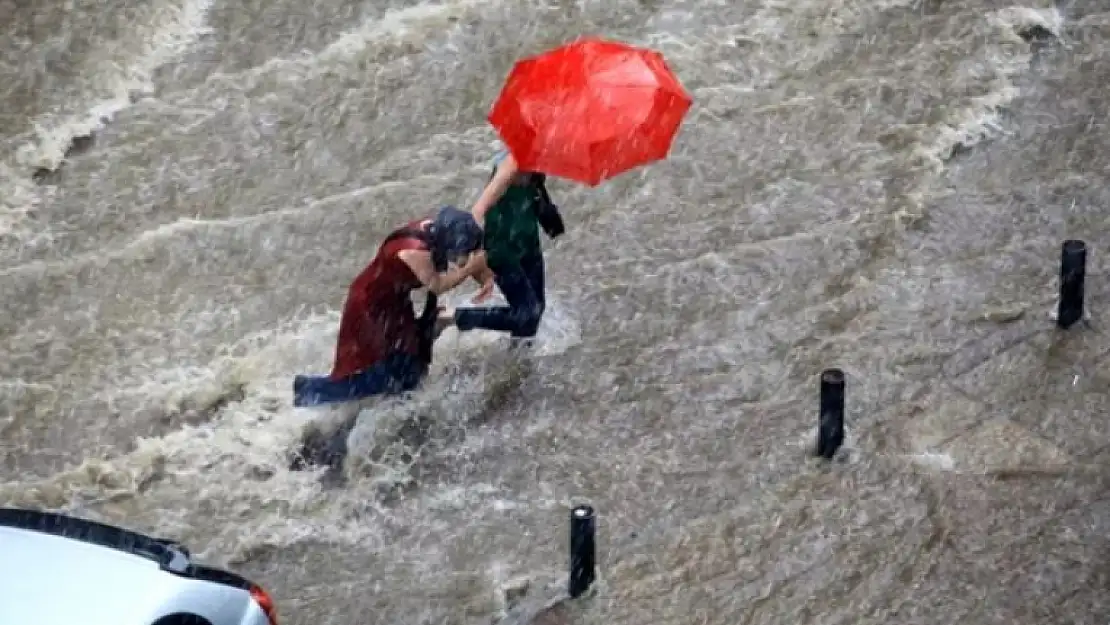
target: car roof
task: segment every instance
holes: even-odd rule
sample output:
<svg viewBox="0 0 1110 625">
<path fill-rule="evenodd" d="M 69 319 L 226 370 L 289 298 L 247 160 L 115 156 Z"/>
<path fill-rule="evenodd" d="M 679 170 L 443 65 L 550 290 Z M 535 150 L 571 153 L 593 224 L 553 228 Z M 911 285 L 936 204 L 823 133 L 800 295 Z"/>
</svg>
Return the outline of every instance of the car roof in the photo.
<svg viewBox="0 0 1110 625">
<path fill-rule="evenodd" d="M 0 508 L 0 527 L 44 534 L 71 539 L 140 557 L 154 562 L 167 571 L 182 573 L 186 572 L 190 563 L 190 555 L 187 550 L 173 542 L 159 539 L 111 525 L 58 513 L 18 508 Z"/>
<path fill-rule="evenodd" d="M 120 528 L 58 514 L 0 508 L 0 623 L 34 623 L 38 625 L 62 625 L 77 622 L 88 625 L 148 625 L 178 606 L 194 607 L 196 594 L 203 585 L 207 606 L 213 609 L 242 611 L 226 604 L 232 594 L 245 592 L 232 586 L 211 585 L 190 577 L 190 558 L 184 550 L 174 544 Z"/>
</svg>

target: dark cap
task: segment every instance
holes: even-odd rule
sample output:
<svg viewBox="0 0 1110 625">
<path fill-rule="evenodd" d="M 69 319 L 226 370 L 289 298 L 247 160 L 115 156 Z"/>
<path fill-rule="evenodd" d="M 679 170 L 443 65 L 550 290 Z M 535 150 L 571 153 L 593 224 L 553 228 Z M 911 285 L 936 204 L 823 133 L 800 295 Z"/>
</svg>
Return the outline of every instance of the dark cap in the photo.
<svg viewBox="0 0 1110 625">
<path fill-rule="evenodd" d="M 449 205 L 441 208 L 434 219 L 429 229 L 434 244 L 433 257 L 437 270 L 445 270 L 447 262 L 469 254 L 479 249 L 483 242 L 483 232 L 471 213 Z"/>
</svg>

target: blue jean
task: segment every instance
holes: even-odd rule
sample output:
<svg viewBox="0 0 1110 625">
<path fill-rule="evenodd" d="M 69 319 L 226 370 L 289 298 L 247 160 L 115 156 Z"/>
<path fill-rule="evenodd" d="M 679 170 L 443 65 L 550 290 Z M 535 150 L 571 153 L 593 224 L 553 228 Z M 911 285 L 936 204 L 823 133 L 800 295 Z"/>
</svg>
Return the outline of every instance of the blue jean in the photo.
<svg viewBox="0 0 1110 625">
<path fill-rule="evenodd" d="M 394 353 L 383 360 L 342 380 L 333 380 L 328 376 L 313 376 L 297 375 L 294 380 L 294 407 L 304 407 L 358 400 L 377 395 L 396 394 L 411 390 L 418 386 L 427 372 L 427 367 L 417 356 L 404 353 Z"/>
<path fill-rule="evenodd" d="M 514 338 L 530 338 L 536 335 L 545 307 L 545 267 L 542 255 L 524 257 L 519 263 L 490 267 L 495 275 L 495 282 L 507 300 L 508 306 L 458 308 L 455 313 L 455 323 L 459 331 L 478 329 L 507 332 Z"/>
</svg>

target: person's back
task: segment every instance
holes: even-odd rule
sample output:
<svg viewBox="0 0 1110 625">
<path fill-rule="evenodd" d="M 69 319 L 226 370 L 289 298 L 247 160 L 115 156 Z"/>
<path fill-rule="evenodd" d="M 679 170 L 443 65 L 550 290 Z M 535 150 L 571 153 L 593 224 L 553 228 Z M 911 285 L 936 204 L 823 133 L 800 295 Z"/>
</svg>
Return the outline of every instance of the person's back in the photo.
<svg viewBox="0 0 1110 625">
<path fill-rule="evenodd" d="M 541 244 L 538 224 L 534 204 L 537 200 L 536 189 L 525 179 L 513 182 L 485 216 L 485 246 L 488 264 L 496 273 L 498 269 L 519 263 L 521 259 L 541 253 Z"/>
<path fill-rule="evenodd" d="M 350 285 L 339 332 L 334 366 L 330 375 L 333 380 L 343 378 L 355 373 L 395 352 L 418 354 L 420 338 L 410 294 L 422 285 L 411 269 L 397 254 L 403 250 L 428 250 L 427 243 L 413 236 L 406 236 L 405 231 L 418 231 L 421 221 L 413 221 L 382 243 L 373 261 Z"/>
</svg>

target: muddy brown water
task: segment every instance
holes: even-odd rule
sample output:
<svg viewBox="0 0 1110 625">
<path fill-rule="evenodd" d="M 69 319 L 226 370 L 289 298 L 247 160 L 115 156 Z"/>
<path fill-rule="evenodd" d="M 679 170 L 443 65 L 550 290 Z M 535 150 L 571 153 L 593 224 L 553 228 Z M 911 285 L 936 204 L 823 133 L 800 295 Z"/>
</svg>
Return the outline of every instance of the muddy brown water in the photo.
<svg viewBox="0 0 1110 625">
<path fill-rule="evenodd" d="M 0 503 L 66 510 L 182 539 L 211 561 L 233 565 L 272 589 L 289 624 L 526 622 L 564 591 L 567 508 L 587 500 L 599 510 L 600 580 L 592 597 L 542 613 L 534 622 L 722 624 L 1096 623 L 1106 612 L 1110 387 L 1108 106 L 1110 13 L 1097 2 L 640 1 L 527 3 L 503 0 L 445 2 L 160 0 L 34 4 L 0 1 L 0 313 Z M 335 427 L 345 414 L 289 408 L 292 375 L 327 369 L 344 287 L 393 225 L 443 203 L 474 200 L 496 143 L 483 118 L 513 60 L 580 34 L 603 34 L 658 48 L 696 99 L 670 160 L 591 189 L 555 183 L 570 232 L 548 248 L 549 307 L 534 356 L 510 357 L 497 335 L 445 333 L 431 379 L 409 403 L 382 401 L 359 406 L 341 486 L 327 485 L 317 471 L 289 471 L 289 455 L 310 431 Z M 834 464 L 811 459 L 818 373 L 835 365 L 848 374 L 849 440 Z M 1088 241 L 1088 324 L 1065 333 L 1052 327 L 1060 243 L 1069 237 Z M 528 587 L 518 606 L 505 603 L 504 587 Z"/>
</svg>

